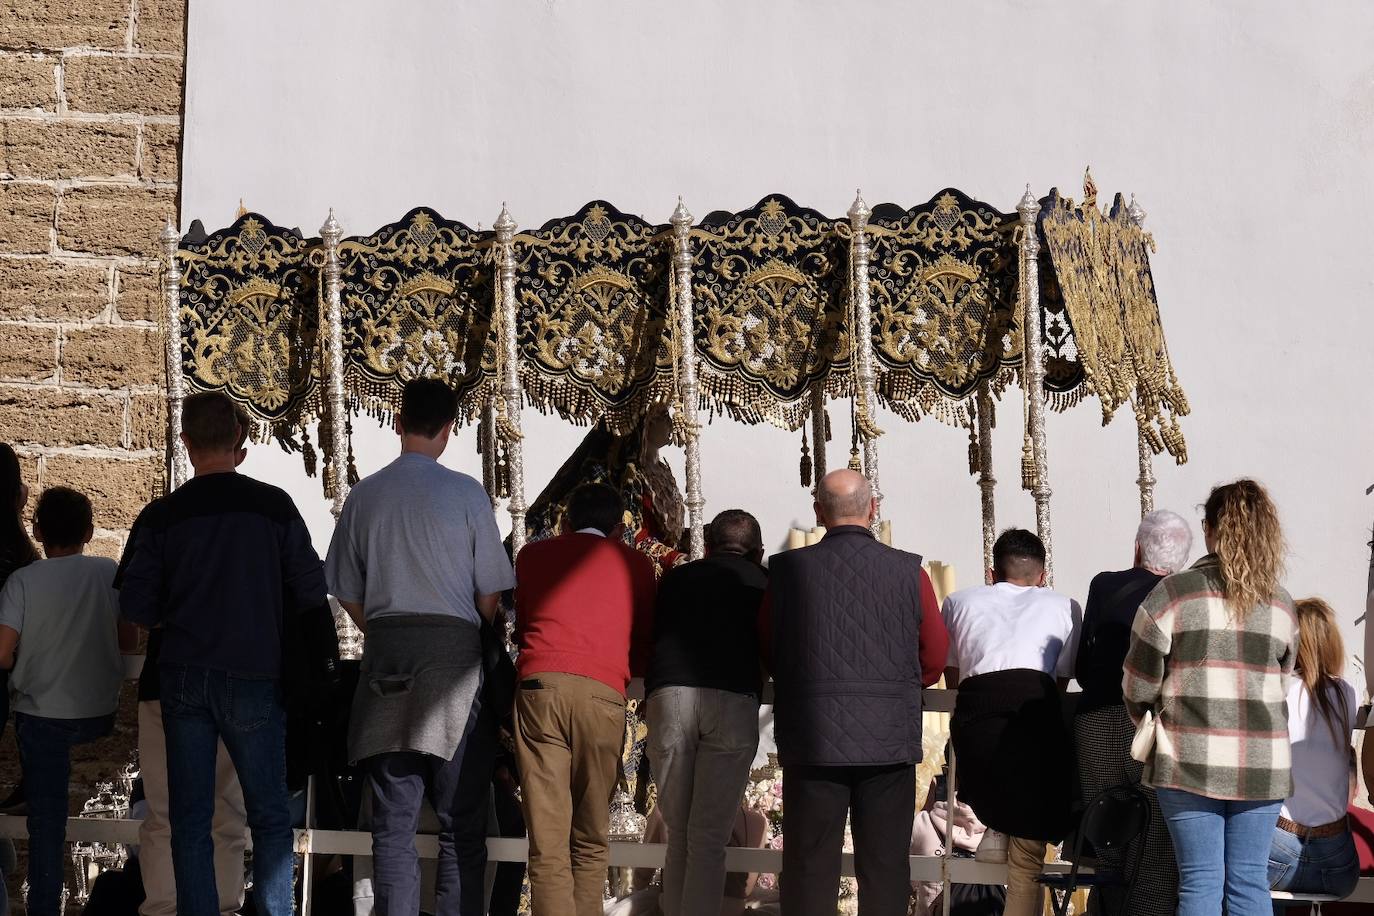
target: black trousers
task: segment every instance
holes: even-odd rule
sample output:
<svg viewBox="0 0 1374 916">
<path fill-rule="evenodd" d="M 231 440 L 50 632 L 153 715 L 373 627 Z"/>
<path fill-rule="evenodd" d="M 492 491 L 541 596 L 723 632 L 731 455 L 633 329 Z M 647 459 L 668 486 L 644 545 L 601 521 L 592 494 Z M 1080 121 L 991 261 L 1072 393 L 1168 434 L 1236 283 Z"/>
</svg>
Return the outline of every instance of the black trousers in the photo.
<svg viewBox="0 0 1374 916">
<path fill-rule="evenodd" d="M 909 857 L 915 810 L 914 764 L 880 766 L 821 767 L 817 766 L 785 766 L 783 785 L 786 824 L 781 885 L 781 916 L 834 916 L 840 877 L 845 817 L 850 814 L 858 880 L 858 916 L 906 916 L 910 894 Z"/>
</svg>

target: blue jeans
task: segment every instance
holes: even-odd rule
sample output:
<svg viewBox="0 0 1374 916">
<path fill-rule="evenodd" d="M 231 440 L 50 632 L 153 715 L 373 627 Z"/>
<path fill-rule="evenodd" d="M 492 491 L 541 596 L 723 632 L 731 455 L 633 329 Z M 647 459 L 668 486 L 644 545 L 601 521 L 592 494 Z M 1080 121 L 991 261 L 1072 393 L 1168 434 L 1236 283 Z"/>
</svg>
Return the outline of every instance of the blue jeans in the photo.
<svg viewBox="0 0 1374 916">
<path fill-rule="evenodd" d="M 222 671 L 164 664 L 161 669 L 162 708 L 166 739 L 171 840 L 178 916 L 216 916 L 220 913 L 211 830 L 216 798 L 216 761 L 218 742 L 222 740 L 238 774 L 253 844 L 254 895 L 257 912 L 263 916 L 290 916 L 293 910 L 293 837 L 288 804 L 285 752 L 285 715 L 277 680 L 236 677 Z"/>
<path fill-rule="evenodd" d="M 60 719 L 16 713 L 16 730 L 29 808 L 27 822 L 29 845 L 27 912 L 33 916 L 58 916 L 63 882 L 71 747 L 109 735 L 113 731 L 114 714 L 90 718 Z"/>
<path fill-rule="evenodd" d="M 415 752 L 393 752 L 372 756 L 363 761 L 372 798 L 373 876 L 376 916 L 406 916 L 420 912 L 420 869 L 414 843 L 423 801 L 428 798 L 439 822 L 439 854 L 436 873 L 436 916 L 485 916 L 484 877 L 487 861 L 486 839 L 489 802 L 499 724 L 490 710 L 484 716 L 481 696 L 475 697 L 464 738 L 450 761 Z"/>
<path fill-rule="evenodd" d="M 1173 840 L 1179 872 L 1179 893 L 1178 916 L 1217 916 L 1222 910 L 1224 896 L 1227 916 L 1272 916 L 1267 869 L 1270 846 L 1282 801 L 1221 801 L 1181 790 L 1158 788 L 1157 797 Z"/>
<path fill-rule="evenodd" d="M 1351 833 L 1347 831 L 1339 835 L 1305 840 L 1287 831 L 1276 828 L 1273 834 L 1268 863 L 1268 876 L 1271 889 L 1302 893 L 1315 893 L 1346 896 L 1356 888 L 1359 878 L 1359 857 Z M 1274 912 L 1282 913 L 1285 907 L 1276 902 Z"/>
</svg>

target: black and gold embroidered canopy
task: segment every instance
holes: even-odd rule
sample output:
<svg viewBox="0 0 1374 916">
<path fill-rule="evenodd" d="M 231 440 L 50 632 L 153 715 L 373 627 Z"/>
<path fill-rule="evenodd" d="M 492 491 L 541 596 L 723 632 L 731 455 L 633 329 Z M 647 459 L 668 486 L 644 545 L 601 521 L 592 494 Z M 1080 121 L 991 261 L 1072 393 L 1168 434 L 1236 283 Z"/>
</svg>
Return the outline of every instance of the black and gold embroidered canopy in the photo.
<svg viewBox="0 0 1374 916">
<path fill-rule="evenodd" d="M 1021 362 L 1021 337 L 1016 312 L 1018 290 L 1016 214 L 1005 214 L 954 189 L 946 189 L 924 204 L 905 211 L 891 203 L 874 207 L 870 220 L 871 250 L 868 273 L 873 317 L 872 343 L 878 364 L 877 390 L 885 405 L 909 421 L 929 414 L 960 426 L 970 423 L 969 401 L 981 380 L 989 379 L 1000 392 Z"/>
<path fill-rule="evenodd" d="M 397 408 L 403 383 L 417 377 L 442 378 L 457 391 L 461 403 L 470 410 L 485 398 L 494 373 L 495 345 L 491 331 L 494 294 L 494 262 L 491 232 L 478 232 L 422 206 L 367 237 L 344 239 L 339 246 L 345 383 L 348 393 L 381 415 Z"/>
<path fill-rule="evenodd" d="M 669 227 L 652 225 L 637 217 L 624 214 L 604 201 L 593 201 L 572 216 L 548 222 L 541 229 L 515 235 L 517 332 L 521 381 L 530 404 L 579 423 L 603 423 L 618 433 L 634 428 L 651 402 L 667 402 L 673 394 L 670 293 L 672 239 Z"/>
<path fill-rule="evenodd" d="M 600 200 L 513 238 L 518 373 L 529 404 L 573 420 L 628 432 L 651 404 L 680 402 L 678 356 L 687 345 L 698 355 L 701 404 L 739 420 L 796 429 L 805 423 L 812 391 L 843 398 L 854 391 L 855 360 L 849 333 L 854 251 L 851 225 L 774 194 L 743 212 L 714 212 L 689 230 L 694 340 L 677 339 L 673 227 L 649 223 Z M 1017 217 L 949 188 L 913 209 L 882 203 L 870 215 L 868 275 L 877 394 L 884 405 L 908 421 L 928 416 L 972 427 L 971 398 L 985 379 L 996 395 L 1021 374 Z M 470 419 L 496 396 L 499 318 L 498 245 L 494 237 L 421 207 L 370 235 L 339 243 L 345 386 L 351 405 L 383 414 L 396 406 L 401 384 L 415 376 L 442 376 L 459 391 L 461 419 Z M 1147 440 L 1181 460 L 1187 455 L 1177 420 L 1189 410 L 1165 347 L 1148 257 L 1154 243 L 1117 199 L 1109 213 L 1100 212 L 1092 185 L 1081 208 L 1054 192 L 1041 202 L 1039 271 L 1048 404 L 1063 410 L 1091 392 L 1101 399 L 1105 420 L 1129 400 Z M 183 366 L 190 390 L 224 390 L 281 435 L 319 416 L 322 245 L 250 213 L 209 238 L 184 238 L 180 250 Z"/>
<path fill-rule="evenodd" d="M 815 385 L 826 386 L 849 369 L 849 349 L 845 329 L 847 221 L 835 221 L 779 195 L 771 195 L 750 209 L 736 213 L 714 212 L 691 232 L 696 349 L 701 361 L 700 382 L 703 400 L 715 410 L 749 423 L 768 422 L 793 430 L 803 425 L 810 405 L 804 397 Z"/>
<path fill-rule="evenodd" d="M 320 365 L 318 346 L 317 272 L 308 259 L 316 240 L 304 240 L 298 232 L 281 229 L 259 214 L 247 213 L 227 228 L 205 237 L 187 236 L 177 252 L 181 267 L 180 296 L 181 345 L 184 380 L 191 391 L 224 391 L 259 421 L 282 434 L 318 416 Z"/>
<path fill-rule="evenodd" d="M 1187 460 L 1186 444 L 1177 420 L 1191 410 L 1171 363 L 1166 346 L 1149 261 L 1154 242 L 1129 213 L 1121 194 L 1116 196 L 1108 212 L 1097 209 L 1097 189 L 1090 174 L 1085 176 L 1084 201 L 1080 207 L 1054 189 L 1042 204 L 1039 226 L 1050 268 L 1041 272 L 1053 278 L 1057 295 L 1047 303 L 1042 288 L 1042 314 L 1049 316 L 1054 305 L 1061 310 L 1046 324 L 1053 327 L 1061 346 L 1046 360 L 1068 378 L 1079 375 L 1083 381 L 1068 390 L 1073 397 L 1090 390 L 1100 400 L 1104 426 L 1124 403 L 1133 405 L 1138 426 L 1156 453 L 1167 450 L 1179 464 Z"/>
</svg>

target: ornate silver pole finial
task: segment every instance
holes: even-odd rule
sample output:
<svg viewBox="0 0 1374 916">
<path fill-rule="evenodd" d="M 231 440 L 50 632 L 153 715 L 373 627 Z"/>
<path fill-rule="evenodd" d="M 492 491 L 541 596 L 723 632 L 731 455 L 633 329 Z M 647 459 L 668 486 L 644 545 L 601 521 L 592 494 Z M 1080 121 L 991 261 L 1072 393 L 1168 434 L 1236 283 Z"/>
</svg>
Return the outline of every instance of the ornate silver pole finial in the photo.
<svg viewBox="0 0 1374 916">
<path fill-rule="evenodd" d="M 525 499 L 523 469 L 523 436 L 521 418 L 523 395 L 519 376 L 515 279 L 514 235 L 517 225 L 503 201 L 501 212 L 493 225 L 497 238 L 497 316 L 499 320 L 499 381 L 502 403 L 499 433 L 505 442 L 509 492 L 508 509 L 512 523 L 511 541 L 513 558 L 522 550 L 527 538 L 526 525 L 527 504 Z"/>
<path fill-rule="evenodd" d="M 508 210 L 505 202 L 503 202 L 501 211 L 493 225 L 493 229 L 498 233 L 514 234 L 513 233 L 517 225 Z"/>
<path fill-rule="evenodd" d="M 680 196 L 671 217 L 674 240 L 674 305 L 677 322 L 678 376 L 683 426 L 685 433 L 686 502 L 689 530 L 689 556 L 694 560 L 704 556 L 704 499 L 701 480 L 700 427 L 698 412 L 699 388 L 694 319 L 694 296 L 692 286 L 692 255 L 690 241 L 692 215 Z"/>
<path fill-rule="evenodd" d="M 671 216 L 670 221 L 674 227 L 690 226 L 692 222 L 693 218 L 691 213 L 685 205 L 682 196 L 679 196 L 677 204 Z"/>
<path fill-rule="evenodd" d="M 1020 260 L 1020 279 L 1021 315 L 1024 341 L 1023 384 L 1027 408 L 1027 430 L 1031 441 L 1034 481 L 1031 489 L 1036 508 L 1037 532 L 1045 546 L 1047 583 L 1053 585 L 1053 547 L 1050 508 L 1051 491 L 1048 483 L 1044 387 L 1045 373 L 1038 270 L 1039 243 L 1036 222 L 1041 208 L 1029 185 L 1017 207 L 1021 219 Z"/>
<path fill-rule="evenodd" d="M 847 214 L 851 222 L 866 225 L 871 212 L 863 198 L 861 189 L 856 189 L 856 197 Z"/>
<path fill-rule="evenodd" d="M 327 409 L 330 421 L 330 440 L 327 444 L 327 473 L 332 478 L 333 496 L 331 510 L 337 521 L 349 491 L 348 469 L 347 417 L 344 384 L 344 366 L 341 294 L 341 267 L 339 245 L 343 232 L 332 208 L 320 231 L 325 255 L 324 271 L 326 352 L 325 359 Z"/>
<path fill-rule="evenodd" d="M 1137 226 L 1143 228 L 1143 224 L 1147 216 L 1147 212 L 1141 206 L 1138 202 L 1133 192 L 1127 212 Z"/>
<path fill-rule="evenodd" d="M 165 457 L 165 489 L 169 493 L 187 479 L 188 462 L 181 436 L 181 412 L 184 390 L 180 312 L 181 271 L 178 256 L 180 235 L 170 216 L 159 237 L 164 261 L 162 277 L 165 371 L 167 388 L 166 397 L 167 415 Z"/>
</svg>

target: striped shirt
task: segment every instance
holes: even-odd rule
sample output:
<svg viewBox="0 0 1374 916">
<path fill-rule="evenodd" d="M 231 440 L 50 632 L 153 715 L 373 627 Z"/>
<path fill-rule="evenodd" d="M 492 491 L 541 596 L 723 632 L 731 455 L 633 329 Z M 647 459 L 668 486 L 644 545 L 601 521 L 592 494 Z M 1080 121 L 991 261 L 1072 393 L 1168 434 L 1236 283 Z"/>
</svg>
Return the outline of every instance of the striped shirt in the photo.
<svg viewBox="0 0 1374 916">
<path fill-rule="evenodd" d="M 1123 680 L 1123 692 L 1130 715 L 1136 720 L 1151 709 L 1158 720 L 1153 758 L 1145 764 L 1144 778 L 1151 786 L 1183 790 L 1219 800 L 1284 800 L 1292 791 L 1285 683 L 1296 658 L 1297 624 L 1292 598 L 1281 587 L 1269 602 L 1256 606 L 1238 621 L 1232 621 L 1225 604 L 1224 587 L 1217 559 L 1209 554 L 1190 569 L 1163 579 L 1142 604 L 1134 620 Z"/>
</svg>

